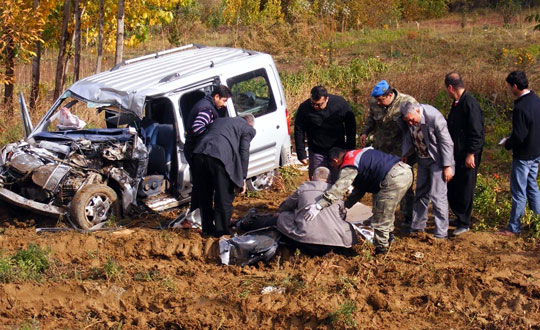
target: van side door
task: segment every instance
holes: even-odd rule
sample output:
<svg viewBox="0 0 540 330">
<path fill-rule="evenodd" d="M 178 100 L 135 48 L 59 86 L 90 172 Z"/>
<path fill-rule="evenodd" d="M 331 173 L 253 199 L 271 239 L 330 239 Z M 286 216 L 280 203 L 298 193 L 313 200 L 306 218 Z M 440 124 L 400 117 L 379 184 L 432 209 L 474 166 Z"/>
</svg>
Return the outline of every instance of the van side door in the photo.
<svg viewBox="0 0 540 330">
<path fill-rule="evenodd" d="M 232 93 L 232 105 L 236 115 L 251 114 L 255 117 L 255 121 L 256 137 L 251 141 L 249 168 L 248 169 L 248 178 L 271 171 L 279 166 L 279 161 L 282 136 L 289 134 L 286 125 L 285 110 L 279 107 L 283 104 L 280 100 L 279 87 L 275 81 L 273 73 L 268 71 L 272 68 L 259 67 L 243 73 L 228 77 L 225 80 Z M 229 102 L 229 111 L 231 106 L 231 102 Z"/>
</svg>

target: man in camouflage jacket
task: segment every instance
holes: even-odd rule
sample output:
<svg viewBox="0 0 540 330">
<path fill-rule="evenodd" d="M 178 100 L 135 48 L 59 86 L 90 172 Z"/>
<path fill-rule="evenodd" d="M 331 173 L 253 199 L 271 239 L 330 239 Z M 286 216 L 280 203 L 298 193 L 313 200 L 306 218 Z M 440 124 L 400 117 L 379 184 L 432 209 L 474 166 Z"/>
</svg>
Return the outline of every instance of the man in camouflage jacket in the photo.
<svg viewBox="0 0 540 330">
<path fill-rule="evenodd" d="M 402 93 L 395 89 L 390 87 L 386 80 L 382 80 L 376 84 L 371 93 L 369 103 L 370 107 L 368 116 L 364 125 L 361 131 L 360 142 L 361 146 L 364 147 L 369 133 L 374 135 L 373 147 L 378 150 L 401 157 L 402 138 L 400 106 L 408 102 L 418 103 L 413 97 Z M 412 213 L 414 201 L 414 193 L 411 187 L 405 195 L 401 203 L 400 209 L 406 224 L 410 225 L 412 218 Z M 415 159 L 409 159 L 408 164 L 412 166 L 415 162 Z"/>
</svg>

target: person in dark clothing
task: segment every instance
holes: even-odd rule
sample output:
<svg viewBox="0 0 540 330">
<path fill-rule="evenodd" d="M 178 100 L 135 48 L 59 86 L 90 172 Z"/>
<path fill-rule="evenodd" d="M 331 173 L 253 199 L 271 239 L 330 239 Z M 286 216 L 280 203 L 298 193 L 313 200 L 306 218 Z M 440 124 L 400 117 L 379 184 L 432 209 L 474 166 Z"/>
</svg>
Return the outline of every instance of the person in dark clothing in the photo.
<svg viewBox="0 0 540 330">
<path fill-rule="evenodd" d="M 193 152 L 193 170 L 198 196 L 202 219 L 202 230 L 204 235 L 212 235 L 219 237 L 229 233 L 229 222 L 232 215 L 234 195 L 236 187 L 242 190 L 242 194 L 245 190 L 245 181 L 248 169 L 250 143 L 256 133 L 254 127 L 254 118 L 251 114 L 242 117 L 224 118 L 217 118 L 197 144 Z"/>
<path fill-rule="evenodd" d="M 397 206 L 411 185 L 413 180 L 411 167 L 402 161 L 396 156 L 376 150 L 370 147 L 362 149 L 348 151 L 334 146 L 329 152 L 329 156 L 332 168 L 340 168 L 338 179 L 332 187 L 326 191 L 317 202 L 306 207 L 305 220 L 312 221 L 324 209 L 340 201 L 350 186 L 354 187 L 353 191 L 347 198 L 344 204 L 346 208 L 350 208 L 363 197 L 366 192 L 373 193 L 373 216 L 371 221 L 374 232 L 375 255 L 386 253 L 392 238 L 392 232 L 394 228 L 395 212 Z"/>
<path fill-rule="evenodd" d="M 356 122 L 355 117 L 348 103 L 340 96 L 328 94 L 327 90 L 322 86 L 316 86 L 311 91 L 311 98 L 303 102 L 299 107 L 296 114 L 294 135 L 297 157 L 302 164 L 307 165 L 308 162 L 305 150 L 305 139 L 307 139 L 309 154 L 309 177 L 312 177 L 314 170 L 320 166 L 324 166 L 328 167 L 328 151 L 333 147 L 338 147 L 350 150 L 356 148 Z M 334 183 L 337 173 L 333 171 L 330 181 Z"/>
<path fill-rule="evenodd" d="M 447 119 L 449 132 L 454 144 L 455 173 L 453 179 L 448 182 L 448 199 L 449 205 L 456 217 L 455 223 L 456 229 L 452 235 L 457 236 L 469 231 L 472 221 L 473 201 L 477 175 L 481 159 L 484 141 L 484 122 L 482 110 L 476 99 L 467 91 L 459 74 L 455 72 L 447 74 L 444 81 L 447 92 L 454 100 Z"/>
<path fill-rule="evenodd" d="M 186 123 L 186 138 L 184 146 L 184 155 L 191 168 L 192 165 L 192 154 L 199 140 L 206 132 L 215 119 L 226 116 L 226 106 L 227 100 L 233 95 L 227 86 L 219 85 L 214 88 L 211 95 L 207 95 L 198 101 L 192 108 L 189 113 Z M 196 190 L 198 186 L 194 181 L 195 177 L 192 169 L 192 184 L 193 186 L 191 196 L 190 211 L 193 211 L 199 207 L 198 194 Z"/>
<path fill-rule="evenodd" d="M 505 148 L 513 151 L 513 158 L 510 182 L 510 188 L 512 199 L 512 204 L 510 218 L 507 229 L 498 233 L 508 236 L 519 234 L 521 230 L 521 218 L 524 213 L 527 200 L 530 208 L 536 215 L 540 214 L 540 193 L 537 182 L 538 170 L 540 159 L 540 98 L 528 88 L 528 80 L 525 73 L 521 71 L 512 71 L 506 79 L 507 86 L 515 98 L 512 119 L 512 132 L 509 138 L 502 142 Z"/>
</svg>

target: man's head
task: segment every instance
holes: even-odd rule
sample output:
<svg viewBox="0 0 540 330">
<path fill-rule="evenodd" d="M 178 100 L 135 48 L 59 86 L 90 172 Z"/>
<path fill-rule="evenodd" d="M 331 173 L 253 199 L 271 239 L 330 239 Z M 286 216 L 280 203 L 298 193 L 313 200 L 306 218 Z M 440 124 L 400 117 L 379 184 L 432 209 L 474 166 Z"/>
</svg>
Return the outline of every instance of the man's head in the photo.
<svg viewBox="0 0 540 330">
<path fill-rule="evenodd" d="M 255 119 L 255 117 L 251 114 L 241 114 L 243 115 L 238 115 L 242 118 L 252 127 L 254 127 Z"/>
<path fill-rule="evenodd" d="M 325 87 L 323 86 L 316 86 L 312 88 L 311 93 L 311 103 L 315 111 L 319 111 L 325 109 L 326 106 L 328 102 L 328 93 Z"/>
<path fill-rule="evenodd" d="M 525 73 L 522 71 L 513 71 L 507 76 L 506 81 L 508 87 L 510 91 L 513 95 L 517 97 L 521 95 L 524 91 L 524 90 L 528 89 L 528 80 Z"/>
<path fill-rule="evenodd" d="M 319 167 L 315 169 L 313 174 L 312 181 L 319 181 L 328 182 L 328 179 L 330 174 L 330 170 L 326 167 Z"/>
<path fill-rule="evenodd" d="M 329 164 L 331 168 L 336 169 L 343 163 L 344 157 L 346 153 L 346 150 L 338 147 L 333 147 L 328 151 Z"/>
<path fill-rule="evenodd" d="M 378 82 L 372 90 L 371 95 L 372 96 L 376 99 L 377 104 L 380 106 L 388 106 L 393 102 L 394 98 L 394 94 L 391 87 L 390 86 L 386 80 L 380 80 L 382 81 Z"/>
<path fill-rule="evenodd" d="M 227 101 L 232 95 L 231 91 L 230 90 L 227 86 L 223 85 L 219 85 L 214 88 L 214 89 L 211 94 L 213 101 L 215 105 L 218 110 L 226 106 Z"/>
<path fill-rule="evenodd" d="M 421 120 L 421 105 L 417 103 L 410 102 L 406 102 L 400 107 L 400 111 L 403 119 L 409 126 L 417 126 L 420 124 Z"/>
<path fill-rule="evenodd" d="M 445 83 L 446 88 L 447 92 L 450 96 L 456 100 L 459 100 L 459 98 L 465 88 L 465 86 L 460 76 L 457 72 L 449 72 L 445 77 L 444 83 Z"/>
</svg>

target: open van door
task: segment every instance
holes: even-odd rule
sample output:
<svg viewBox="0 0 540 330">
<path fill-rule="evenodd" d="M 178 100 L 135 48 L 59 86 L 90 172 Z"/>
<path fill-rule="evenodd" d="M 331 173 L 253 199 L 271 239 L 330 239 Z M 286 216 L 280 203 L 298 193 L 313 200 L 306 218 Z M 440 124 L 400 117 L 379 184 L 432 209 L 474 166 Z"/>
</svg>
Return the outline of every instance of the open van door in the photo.
<svg viewBox="0 0 540 330">
<path fill-rule="evenodd" d="M 22 92 L 19 92 L 19 93 L 18 97 L 21 110 L 21 117 L 23 128 L 25 139 L 29 136 L 33 129 L 33 127 L 29 113 L 26 104 L 24 96 Z"/>
</svg>

